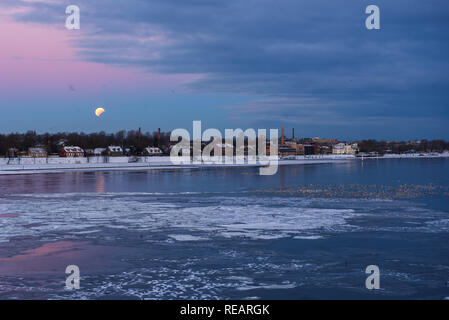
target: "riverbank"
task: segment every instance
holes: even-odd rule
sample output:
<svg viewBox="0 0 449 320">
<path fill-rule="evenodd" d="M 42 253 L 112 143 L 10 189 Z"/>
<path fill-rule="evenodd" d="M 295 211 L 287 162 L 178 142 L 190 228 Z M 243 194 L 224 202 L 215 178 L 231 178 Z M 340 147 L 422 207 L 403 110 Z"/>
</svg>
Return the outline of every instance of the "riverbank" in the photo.
<svg viewBox="0 0 449 320">
<path fill-rule="evenodd" d="M 101 163 L 83 158 L 69 158 L 64 162 L 64 158 L 58 158 L 55 163 L 50 162 L 46 163 L 41 159 L 35 164 L 32 160 L 28 158 L 26 164 L 4 164 L 0 165 L 0 175 L 29 174 L 54 173 L 88 171 L 136 171 L 159 170 L 205 169 L 210 168 L 233 167 L 259 167 L 264 165 L 259 163 L 253 164 L 248 164 L 246 160 L 244 164 L 228 164 L 209 164 L 205 163 L 198 165 L 199 164 L 176 165 L 171 162 L 169 157 L 144 157 L 138 158 L 136 162 L 124 162 L 123 158 L 127 160 L 136 160 L 135 158 L 120 157 L 121 162 L 113 158 L 108 159 L 108 162 Z M 296 165 L 329 163 L 347 161 L 355 158 L 341 157 L 334 158 L 313 156 L 314 157 L 298 157 L 294 159 L 282 160 L 278 160 L 278 165 Z M 74 159 L 78 159 L 75 163 Z"/>
<path fill-rule="evenodd" d="M 202 164 L 176 165 L 171 162 L 170 157 L 100 157 L 78 158 L 61 158 L 18 158 L 10 159 L 6 158 L 0 159 L 0 175 L 29 174 L 55 173 L 68 172 L 97 171 L 130 171 L 163 170 L 202 169 L 228 167 L 247 167 L 254 166 L 259 167 L 264 165 L 259 163 L 255 164 L 248 164 L 246 160 L 244 164 Z M 277 161 L 279 166 L 292 165 L 323 164 L 376 159 L 413 158 L 434 158 L 449 157 L 449 152 L 439 154 L 390 154 L 379 157 L 368 157 L 362 158 L 351 155 L 319 155 L 283 157 Z"/>
</svg>

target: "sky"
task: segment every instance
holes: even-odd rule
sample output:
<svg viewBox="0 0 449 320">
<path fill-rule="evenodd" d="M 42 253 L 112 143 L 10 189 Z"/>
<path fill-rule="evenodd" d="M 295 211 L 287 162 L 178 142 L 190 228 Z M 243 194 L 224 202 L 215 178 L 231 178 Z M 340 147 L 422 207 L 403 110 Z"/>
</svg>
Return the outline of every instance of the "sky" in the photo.
<svg viewBox="0 0 449 320">
<path fill-rule="evenodd" d="M 449 139 L 449 2 L 442 0 L 344 0 L 94 0 L 0 0 L 0 133 L 32 131 L 41 132 L 76 131 L 88 132 L 129 130 L 141 127 L 145 131 L 170 131 L 177 128 L 192 130 L 192 120 L 202 120 L 203 130 L 210 128 L 285 128 L 288 136 L 294 127 L 296 137 L 317 137 L 351 140 L 371 138 L 388 140 Z M 365 8 L 372 3 L 380 8 L 380 30 L 368 30 L 365 26 Z M 67 5 L 77 5 L 80 9 L 80 30 L 67 30 L 65 26 Z M 107 110 L 101 117 L 96 117 L 93 112 L 99 106 Z"/>
</svg>

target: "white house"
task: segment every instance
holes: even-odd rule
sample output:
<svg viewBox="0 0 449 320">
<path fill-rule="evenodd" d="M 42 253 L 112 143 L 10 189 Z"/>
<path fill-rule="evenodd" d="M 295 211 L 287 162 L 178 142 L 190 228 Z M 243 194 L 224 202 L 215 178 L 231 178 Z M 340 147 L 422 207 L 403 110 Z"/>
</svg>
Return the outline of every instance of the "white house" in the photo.
<svg viewBox="0 0 449 320">
<path fill-rule="evenodd" d="M 123 156 L 123 149 L 119 146 L 108 146 L 107 151 L 108 155 L 111 156 Z"/>
<path fill-rule="evenodd" d="M 350 144 L 344 143 L 339 143 L 335 145 L 334 145 L 332 149 L 332 153 L 335 154 L 339 154 L 354 155 L 358 151 L 358 147 L 357 143 Z"/>
<path fill-rule="evenodd" d="M 64 146 L 64 147 L 60 149 L 59 156 L 62 157 L 84 157 L 84 150 L 81 148 L 77 146 Z"/>
<path fill-rule="evenodd" d="M 144 150 L 144 155 L 150 155 L 148 156 L 158 155 L 162 155 L 163 153 L 161 149 L 157 147 L 146 147 Z"/>
</svg>

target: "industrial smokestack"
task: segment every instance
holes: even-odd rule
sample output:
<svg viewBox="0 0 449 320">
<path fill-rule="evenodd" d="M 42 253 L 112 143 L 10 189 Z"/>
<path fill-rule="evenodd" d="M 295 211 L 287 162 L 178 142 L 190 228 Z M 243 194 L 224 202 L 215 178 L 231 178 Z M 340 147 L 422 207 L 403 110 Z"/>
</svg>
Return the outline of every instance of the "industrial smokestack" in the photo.
<svg viewBox="0 0 449 320">
<path fill-rule="evenodd" d="M 138 139 L 140 143 L 141 137 L 141 129 L 139 126 L 138 135 Z"/>
<path fill-rule="evenodd" d="M 161 130 L 162 129 L 158 128 L 158 137 L 157 135 L 158 143 L 158 147 L 160 147 L 160 142 L 161 134 Z"/>
<path fill-rule="evenodd" d="M 295 139 L 294 128 L 292 128 L 292 139 Z"/>
<path fill-rule="evenodd" d="M 281 146 L 284 146 L 284 126 L 282 126 L 281 129 Z"/>
</svg>

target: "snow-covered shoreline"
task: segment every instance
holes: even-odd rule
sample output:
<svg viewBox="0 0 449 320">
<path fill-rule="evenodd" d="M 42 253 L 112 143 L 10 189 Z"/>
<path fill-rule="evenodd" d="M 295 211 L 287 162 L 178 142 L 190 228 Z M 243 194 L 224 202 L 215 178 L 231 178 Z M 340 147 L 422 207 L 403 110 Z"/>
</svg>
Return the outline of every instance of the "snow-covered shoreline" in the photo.
<svg viewBox="0 0 449 320">
<path fill-rule="evenodd" d="M 172 169 L 176 170 L 187 169 L 195 169 L 229 167 L 240 167 L 263 166 L 259 163 L 255 164 L 248 164 L 245 160 L 244 164 L 204 164 L 175 165 L 171 162 L 170 157 L 140 157 L 136 158 L 128 157 L 114 157 L 98 159 L 101 157 L 93 157 L 89 158 L 28 158 L 14 159 L 0 158 L 0 175 L 34 174 L 89 171 L 132 171 Z M 282 157 L 278 162 L 278 166 L 291 165 L 323 164 L 376 159 L 389 159 L 406 158 L 410 159 L 431 158 L 445 158 L 449 157 L 449 152 L 438 154 L 390 154 L 379 157 L 356 157 L 353 155 L 323 155 Z"/>
<path fill-rule="evenodd" d="M 382 157 L 379 158 L 382 158 L 388 159 L 397 158 L 445 158 L 449 157 L 449 152 L 445 152 L 441 153 L 420 153 L 400 154 L 386 154 Z"/>
<path fill-rule="evenodd" d="M 186 164 L 176 165 L 171 162 L 170 157 L 140 157 L 136 158 L 126 157 L 109 157 L 111 158 L 101 160 L 97 159 L 77 158 L 30 158 L 14 159 L 7 164 L 7 159 L 0 159 L 0 175 L 27 174 L 72 172 L 89 171 L 122 171 L 162 170 L 173 169 L 171 170 L 193 169 L 204 169 L 226 167 L 257 167 L 265 165 L 261 163 L 250 164 L 246 161 L 242 164 L 226 164 L 210 164 L 206 163 L 200 164 Z M 355 158 L 344 156 L 335 157 L 311 156 L 299 156 L 294 159 L 284 160 L 278 160 L 278 165 L 318 164 L 347 161 Z"/>
<path fill-rule="evenodd" d="M 34 174 L 51 173 L 73 172 L 106 171 L 134 171 L 157 170 L 171 170 L 200 169 L 220 168 L 227 167 L 258 167 L 263 165 L 261 164 L 215 164 L 175 165 L 170 163 L 157 165 L 153 164 L 133 163 L 107 163 L 105 164 L 75 164 L 43 165 L 6 165 L 0 166 L 0 175 Z M 318 164 L 340 162 L 348 160 L 311 160 L 279 160 L 277 165 L 281 166 L 283 165 Z"/>
</svg>

